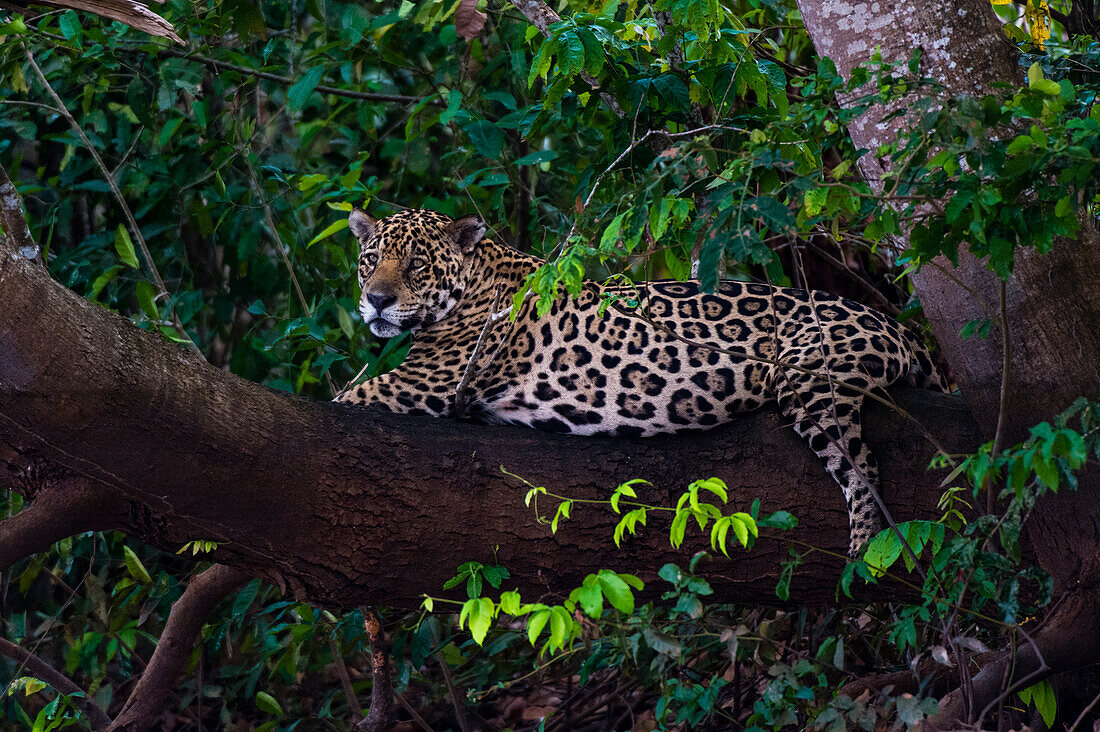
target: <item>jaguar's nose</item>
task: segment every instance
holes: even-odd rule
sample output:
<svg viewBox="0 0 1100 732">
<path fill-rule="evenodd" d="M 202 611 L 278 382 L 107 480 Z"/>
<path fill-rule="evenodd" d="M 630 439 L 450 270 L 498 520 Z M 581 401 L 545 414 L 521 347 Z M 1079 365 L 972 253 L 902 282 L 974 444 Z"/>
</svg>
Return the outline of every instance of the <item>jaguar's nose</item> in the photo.
<svg viewBox="0 0 1100 732">
<path fill-rule="evenodd" d="M 370 293 L 366 295 L 366 301 L 380 313 L 387 307 L 397 301 L 396 296 L 388 293 L 376 294 L 378 293 Z"/>
</svg>

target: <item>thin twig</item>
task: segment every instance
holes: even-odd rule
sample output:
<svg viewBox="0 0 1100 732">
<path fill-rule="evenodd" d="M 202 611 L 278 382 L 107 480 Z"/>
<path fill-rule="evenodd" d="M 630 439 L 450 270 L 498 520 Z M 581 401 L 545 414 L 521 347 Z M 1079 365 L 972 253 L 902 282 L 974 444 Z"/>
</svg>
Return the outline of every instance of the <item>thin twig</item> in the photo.
<svg viewBox="0 0 1100 732">
<path fill-rule="evenodd" d="M 1084 720 L 1088 714 L 1100 701 L 1100 692 L 1093 699 L 1081 712 L 1074 722 L 1070 727 L 1067 732 L 1074 732 Z"/>
<path fill-rule="evenodd" d="M 339 645 L 335 636 L 335 632 L 331 632 L 328 639 L 331 653 L 338 672 L 346 700 L 351 710 L 353 724 L 362 720 L 361 705 L 352 685 L 346 664 L 340 652 Z"/>
<path fill-rule="evenodd" d="M 710 130 L 719 129 L 738 132 L 747 131 L 741 128 L 720 124 L 713 124 L 674 133 L 670 133 L 664 130 L 651 129 L 641 136 L 633 140 L 615 159 L 610 165 L 597 175 L 589 192 L 581 206 L 582 211 L 587 209 L 604 177 L 635 149 L 651 137 L 660 136 L 671 139 L 694 136 Z M 564 247 L 573 237 L 576 233 L 578 225 L 579 217 L 574 217 L 572 226 L 567 234 L 555 249 L 559 251 L 564 251 Z M 547 259 L 554 257 L 553 252 Z"/>
<path fill-rule="evenodd" d="M 74 703 L 86 714 L 94 729 L 105 729 L 112 721 L 95 700 L 66 676 L 45 661 L 6 639 L 0 638 L 0 653 L 20 663 L 21 668 L 26 668 L 34 677 L 46 682 L 60 694 L 66 695 L 81 694 L 82 696 L 74 699 Z"/>
<path fill-rule="evenodd" d="M 270 206 L 263 194 L 260 182 L 250 161 L 246 158 L 245 163 L 250 179 L 250 183 L 263 211 L 265 218 L 276 248 L 281 256 L 304 314 L 309 315 L 311 312 L 295 272 L 276 226 L 273 214 Z M 336 388 L 330 373 L 327 369 L 324 374 L 328 386 L 334 397 L 337 393 Z M 318 346 L 317 350 L 319 354 L 324 355 L 324 346 Z"/>
<path fill-rule="evenodd" d="M 459 694 L 448 665 L 441 651 L 437 651 L 434 655 L 441 669 L 461 732 L 469 732 L 469 727 Z M 433 637 L 433 643 L 438 647 L 442 641 L 437 627 L 434 623 L 431 627 L 431 633 Z"/>
<path fill-rule="evenodd" d="M 498 285 L 494 293 L 494 298 L 490 309 L 473 350 L 468 360 L 455 393 L 454 418 L 460 418 L 464 415 L 466 408 L 466 390 L 475 371 L 476 362 L 482 351 L 487 333 L 494 322 L 497 309 L 502 291 L 502 286 Z"/>
<path fill-rule="evenodd" d="M 28 47 L 24 44 L 24 51 L 29 64 L 56 105 L 56 111 L 63 116 L 80 139 L 89 152 L 111 190 L 124 214 L 133 240 L 137 245 L 141 252 L 149 272 L 158 290 L 158 297 L 163 298 L 173 326 L 183 341 L 201 356 L 201 350 L 191 339 L 171 304 L 169 293 L 153 259 L 150 251 L 133 214 L 124 197 L 113 175 L 108 168 L 96 148 L 51 85 Z"/>
<path fill-rule="evenodd" d="M 981 729 L 985 717 L 992 708 L 998 704 L 1000 700 L 1029 685 L 1036 679 L 1045 678 L 1052 670 L 1047 664 L 1037 644 L 1023 628 L 1018 625 L 1014 628 L 1022 634 L 1031 646 L 1036 656 L 1039 666 L 1035 670 L 1019 679 L 1001 692 L 998 697 L 987 704 L 981 712 L 976 721 L 976 728 Z"/>
<path fill-rule="evenodd" d="M 257 78 L 276 82 L 287 85 L 295 84 L 296 79 L 229 63 L 211 58 L 169 49 L 162 49 L 160 54 L 190 60 L 212 66 L 217 69 L 222 70 L 234 71 Z M 366 101 L 389 102 L 408 104 L 423 102 L 423 97 L 346 90 L 320 84 L 313 88 L 320 93 Z M 439 106 L 445 106 L 443 100 L 432 100 L 427 103 Z"/>
<path fill-rule="evenodd" d="M 432 728 L 424 719 L 409 703 L 401 693 L 396 693 L 395 696 L 397 700 L 405 710 L 412 717 L 414 722 L 425 732 L 434 732 Z"/>
<path fill-rule="evenodd" d="M 991 463 L 995 461 L 1003 445 L 1007 421 L 1008 389 L 1010 377 L 1011 351 L 1006 300 L 1006 282 L 1001 280 L 999 289 L 1000 319 L 1000 324 L 1002 344 L 1002 374 L 999 399 L 999 412 L 990 459 Z M 993 513 L 993 494 L 992 485 L 987 485 L 987 513 Z"/>
</svg>

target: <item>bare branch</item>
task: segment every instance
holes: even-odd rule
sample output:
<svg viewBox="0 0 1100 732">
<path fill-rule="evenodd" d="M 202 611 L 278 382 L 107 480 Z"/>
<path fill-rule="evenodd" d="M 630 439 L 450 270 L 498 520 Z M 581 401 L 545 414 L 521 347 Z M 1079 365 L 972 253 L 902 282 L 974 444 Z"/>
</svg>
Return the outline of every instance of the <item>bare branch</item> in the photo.
<svg viewBox="0 0 1100 732">
<path fill-rule="evenodd" d="M 79 694 L 83 696 L 74 698 L 74 702 L 88 718 L 95 730 L 106 729 L 111 723 L 110 718 L 88 694 L 71 680 L 43 660 L 8 640 L 0 639 L 0 653 L 16 661 L 32 676 L 47 683 L 60 693 L 66 695 Z"/>
<path fill-rule="evenodd" d="M 190 656 L 204 621 L 218 603 L 250 578 L 249 574 L 237 568 L 215 564 L 192 579 L 181 597 L 173 606 L 152 658 L 113 724 L 109 727 L 110 732 L 148 730 L 161 711 L 168 694 L 176 685 L 185 663 Z"/>
<path fill-rule="evenodd" d="M 146 3 L 135 0 L 33 0 L 34 4 L 77 10 L 115 20 L 138 30 L 157 37 L 167 38 L 179 44 L 183 43 L 172 25 L 162 17 L 150 10 Z M 2 0 L 0 7 L 10 8 L 18 12 L 25 12 L 27 0 Z"/>
<path fill-rule="evenodd" d="M 393 727 L 394 719 L 394 694 L 392 686 L 389 646 L 385 638 L 384 631 L 380 618 L 371 608 L 363 607 L 362 611 L 364 618 L 364 626 L 369 644 L 372 679 L 371 702 L 369 712 L 365 718 L 355 726 L 355 732 L 385 732 Z"/>
<path fill-rule="evenodd" d="M 276 82 L 286 85 L 293 85 L 297 80 L 291 77 L 274 74 L 194 54 L 166 49 L 160 53 L 163 55 L 186 59 L 211 66 L 215 69 L 233 71 L 257 78 Z M 318 84 L 314 90 L 318 92 L 358 100 L 380 102 L 390 102 L 402 104 L 414 104 L 424 101 L 421 97 L 349 90 Z M 446 106 L 442 100 L 434 99 L 427 103 L 435 106 Z"/>
</svg>

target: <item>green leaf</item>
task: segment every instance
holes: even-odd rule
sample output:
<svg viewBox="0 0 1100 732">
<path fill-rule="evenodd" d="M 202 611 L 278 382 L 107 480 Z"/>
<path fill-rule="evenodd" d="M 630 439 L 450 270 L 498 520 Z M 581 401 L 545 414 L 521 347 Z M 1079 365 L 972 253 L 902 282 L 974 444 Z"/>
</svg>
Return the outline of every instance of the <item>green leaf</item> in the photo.
<svg viewBox="0 0 1100 732">
<path fill-rule="evenodd" d="M 134 247 L 129 233 L 123 224 L 119 224 L 116 230 L 114 241 L 116 250 L 121 260 L 127 265 L 135 269 L 139 268 L 139 264 Z"/>
<path fill-rule="evenodd" d="M 66 40 L 71 40 L 82 32 L 82 30 L 79 19 L 74 11 L 68 10 L 61 14 L 58 21 L 59 29 Z"/>
<path fill-rule="evenodd" d="M 887 569 L 895 563 L 902 553 L 902 545 L 891 528 L 881 532 L 871 540 L 865 552 L 864 559 L 873 575 L 877 577 L 884 575 Z"/>
<path fill-rule="evenodd" d="M 552 161 L 559 157 L 559 152 L 555 150 L 540 150 L 522 157 L 515 161 L 515 165 L 520 166 L 539 164 Z"/>
<path fill-rule="evenodd" d="M 148 572 L 137 556 L 130 547 L 123 545 L 125 564 L 130 575 L 136 580 L 143 583 L 152 583 L 152 579 Z"/>
<path fill-rule="evenodd" d="M 598 76 L 603 69 L 605 61 L 605 56 L 603 47 L 593 32 L 587 28 L 578 28 L 578 34 L 582 41 L 584 48 L 584 69 L 594 76 Z"/>
<path fill-rule="evenodd" d="M 711 534 L 711 543 L 712 549 L 720 550 L 725 556 L 729 556 L 726 546 L 726 539 L 732 520 L 728 517 L 724 517 L 713 524 Z"/>
<path fill-rule="evenodd" d="M 727 485 L 720 478 L 709 478 L 697 482 L 698 486 L 703 489 L 707 490 L 720 498 L 724 503 L 728 501 Z"/>
<path fill-rule="evenodd" d="M 1041 715 L 1046 726 L 1052 728 L 1057 712 L 1057 703 L 1054 691 L 1049 680 L 1044 680 L 1017 693 L 1024 703 L 1033 703 Z"/>
<path fill-rule="evenodd" d="M 586 579 L 584 585 L 575 592 L 576 596 L 576 600 L 580 605 L 583 611 L 592 619 L 597 619 L 601 616 L 603 608 L 603 594 L 599 583 L 595 575 L 589 575 Z"/>
<path fill-rule="evenodd" d="M 28 676 L 23 676 L 16 680 L 12 685 L 11 694 L 22 685 L 25 696 L 30 696 L 48 687 L 46 683 L 36 678 Z"/>
<path fill-rule="evenodd" d="M 550 613 L 549 609 L 544 609 L 532 613 L 527 624 L 527 630 L 529 643 L 534 646 L 540 633 L 546 625 L 550 618 Z"/>
<path fill-rule="evenodd" d="M 135 287 L 135 296 L 143 312 L 151 319 L 156 320 L 160 319 L 159 311 L 155 303 L 156 293 L 155 287 L 152 283 L 143 280 L 138 282 Z"/>
<path fill-rule="evenodd" d="M 521 599 L 519 593 L 514 591 L 508 591 L 501 594 L 500 603 L 500 610 L 509 615 L 515 616 L 520 614 Z"/>
<path fill-rule="evenodd" d="M 234 618 L 242 619 L 254 601 L 260 589 L 260 579 L 253 579 L 238 592 L 233 602 L 231 612 Z"/>
<path fill-rule="evenodd" d="M 504 140 L 503 132 L 491 122 L 480 120 L 468 123 L 463 128 L 480 154 L 487 158 L 495 160 L 499 156 Z"/>
<path fill-rule="evenodd" d="M 572 76 L 585 69 L 585 48 L 582 40 L 575 32 L 567 31 L 560 36 L 558 42 L 558 59 L 557 68 L 558 72 L 567 76 Z"/>
<path fill-rule="evenodd" d="M 746 522 L 737 516 L 735 515 L 728 517 L 731 521 L 731 525 L 738 540 L 742 545 L 747 547 L 748 543 L 748 530 Z"/>
<path fill-rule="evenodd" d="M 572 620 L 564 607 L 558 606 L 550 608 L 550 644 L 552 648 L 563 648 L 565 644 L 567 632 Z"/>
<path fill-rule="evenodd" d="M 11 35 L 26 34 L 28 29 L 23 18 L 17 16 L 11 21 L 0 25 L 0 36 Z"/>
<path fill-rule="evenodd" d="M 255 700 L 257 706 L 262 710 L 272 715 L 282 716 L 284 712 L 281 706 L 273 696 L 268 693 L 260 690 L 256 695 Z"/>
<path fill-rule="evenodd" d="M 631 614 L 634 609 L 634 599 L 632 591 L 625 581 L 612 571 L 608 570 L 600 570 L 597 576 L 602 593 L 616 609 L 625 614 Z"/>
<path fill-rule="evenodd" d="M 469 615 L 469 625 L 472 636 L 478 645 L 484 645 L 484 640 L 492 623 L 494 612 L 494 603 L 488 597 L 470 601 L 472 605 Z"/>
<path fill-rule="evenodd" d="M 293 113 L 297 112 L 303 108 L 323 75 L 325 69 L 321 66 L 315 66 L 308 71 L 296 82 L 288 88 L 286 96 L 287 100 L 287 109 Z"/>
<path fill-rule="evenodd" d="M 678 511 L 670 527 L 670 543 L 673 548 L 679 548 L 683 542 L 686 530 L 687 521 L 690 515 L 690 511 Z"/>
<path fill-rule="evenodd" d="M 446 125 L 452 120 L 459 111 L 462 99 L 462 95 L 460 91 L 456 89 L 451 89 L 448 95 L 448 104 L 446 109 L 440 116 L 439 120 L 441 124 Z"/>
<path fill-rule="evenodd" d="M 354 336 L 354 325 L 348 312 L 341 306 L 337 306 L 336 310 L 338 323 L 343 333 L 350 341 Z"/>
</svg>

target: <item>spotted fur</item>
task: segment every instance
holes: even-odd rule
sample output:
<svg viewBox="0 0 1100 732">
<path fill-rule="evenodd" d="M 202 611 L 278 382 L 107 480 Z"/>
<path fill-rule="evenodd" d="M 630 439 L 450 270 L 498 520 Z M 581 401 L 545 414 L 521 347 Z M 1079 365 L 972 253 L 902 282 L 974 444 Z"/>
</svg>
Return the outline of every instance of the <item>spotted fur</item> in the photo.
<svg viewBox="0 0 1100 732">
<path fill-rule="evenodd" d="M 465 395 L 468 415 L 485 422 L 520 424 L 558 433 L 636 437 L 709 428 L 772 403 L 822 460 L 848 500 L 851 552 L 855 555 L 884 524 L 870 488 L 877 485 L 877 468 L 861 433 L 862 392 L 901 382 L 944 389 L 944 383 L 919 336 L 865 305 L 827 293 L 724 280 L 715 294 L 702 293 L 697 282 L 664 281 L 639 284 L 635 309 L 612 308 L 602 318 L 597 311 L 607 287 L 589 282 L 577 298 L 557 300 L 548 314 L 539 319 L 529 298 L 515 319 L 499 318 L 489 325 Z M 508 304 L 526 277 L 542 261 L 485 238 L 485 225 L 474 216 L 456 220 L 426 209 L 405 211 L 377 221 L 358 209 L 349 216 L 350 229 L 360 242 L 361 315 L 377 336 L 388 337 L 409 329 L 417 337 L 405 362 L 394 371 L 352 387 L 337 397 L 340 402 L 383 405 L 400 413 L 454 416 L 456 391 L 495 303 Z"/>
</svg>

